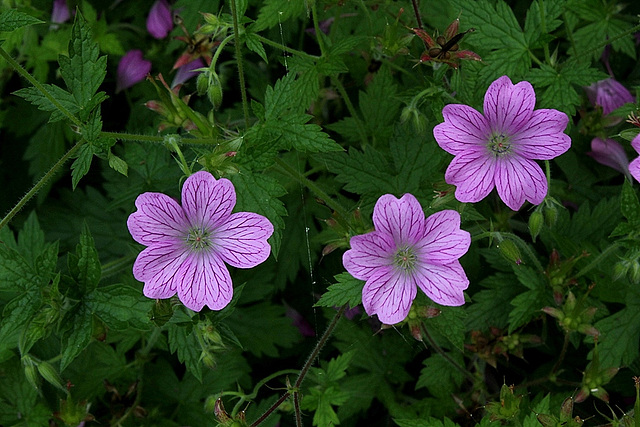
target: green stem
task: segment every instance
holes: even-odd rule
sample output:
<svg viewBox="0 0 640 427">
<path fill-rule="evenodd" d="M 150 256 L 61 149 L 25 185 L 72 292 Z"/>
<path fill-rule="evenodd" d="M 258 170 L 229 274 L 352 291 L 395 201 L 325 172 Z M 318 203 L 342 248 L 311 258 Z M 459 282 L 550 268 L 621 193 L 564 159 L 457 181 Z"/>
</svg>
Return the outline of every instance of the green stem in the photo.
<svg viewBox="0 0 640 427">
<path fill-rule="evenodd" d="M 278 157 L 275 161 L 280 170 L 306 187 L 325 203 L 334 211 L 337 213 L 340 218 L 346 219 L 348 214 L 346 209 L 341 204 L 334 200 L 315 183 L 307 178 Z"/>
<path fill-rule="evenodd" d="M 226 44 L 232 39 L 235 37 L 235 31 L 234 34 L 228 36 L 224 39 L 222 41 L 218 46 L 215 53 L 212 58 L 210 65 L 210 70 L 214 72 L 215 72 L 215 67 L 217 63 L 218 58 Z"/>
<path fill-rule="evenodd" d="M 583 268 L 576 274 L 575 278 L 578 278 L 584 275 L 599 264 L 602 260 L 609 256 L 612 252 L 620 247 L 620 243 L 615 242 L 608 247 L 591 262 Z"/>
<path fill-rule="evenodd" d="M 356 123 L 357 128 L 361 141 L 361 146 L 366 146 L 368 143 L 365 127 L 351 102 L 349 97 L 344 87 L 340 81 L 337 77 L 332 76 L 331 79 L 332 83 L 336 88 L 344 101 L 346 106 L 352 117 Z"/>
<path fill-rule="evenodd" d="M 326 49 L 324 43 L 324 38 L 323 40 L 324 33 L 320 31 L 317 11 L 316 4 L 317 3 L 315 0 L 311 0 L 311 5 L 312 17 L 317 40 L 320 50 L 322 58 L 326 56 Z"/>
<path fill-rule="evenodd" d="M 544 161 L 545 165 L 545 170 L 548 187 L 548 191 L 546 192 L 550 193 L 551 183 L 551 171 L 549 159 Z"/>
<path fill-rule="evenodd" d="M 466 378 L 470 380 L 472 384 L 475 383 L 476 379 L 473 374 L 468 371 L 468 370 L 461 366 L 454 360 L 437 344 L 433 338 L 429 333 L 428 330 L 424 324 L 424 322 L 420 323 L 422 333 L 429 343 L 433 349 L 437 352 L 450 364 L 456 369 L 462 373 Z"/>
<path fill-rule="evenodd" d="M 137 256 L 137 254 L 132 254 L 120 258 L 110 262 L 103 264 L 101 268 L 101 279 L 103 279 L 114 275 L 121 271 L 129 265 Z"/>
<path fill-rule="evenodd" d="M 166 142 L 164 136 L 154 135 L 128 134 L 130 133 L 111 132 L 102 131 L 101 136 L 109 138 L 113 138 L 119 140 L 137 141 L 142 142 L 162 143 Z M 181 145 L 185 144 L 190 145 L 217 145 L 220 143 L 216 140 L 209 138 L 185 138 L 181 137 L 177 143 Z"/>
<path fill-rule="evenodd" d="M 22 198 L 6 216 L 0 222 L 0 230 L 6 226 L 11 220 L 26 204 L 55 174 L 64 164 L 68 159 L 72 157 L 79 148 L 84 142 L 84 140 L 80 140 L 63 155 L 49 170 Z"/>
<path fill-rule="evenodd" d="M 238 73 L 240 85 L 242 101 L 244 120 L 245 129 L 249 129 L 249 117 L 248 102 L 244 77 L 242 54 L 239 37 L 239 27 L 237 9 L 235 0 L 230 2 L 233 20 L 234 36 L 236 56 L 236 60 L 238 68 Z"/>
<path fill-rule="evenodd" d="M 254 34 L 255 37 L 263 43 L 283 51 L 294 55 L 313 60 L 318 60 L 320 57 L 308 54 L 306 52 L 294 49 L 266 38 L 258 34 Z"/>
<path fill-rule="evenodd" d="M 249 400 L 255 399 L 257 395 L 260 388 L 273 379 L 283 375 L 290 374 L 298 374 L 299 370 L 289 369 L 279 371 L 268 376 L 260 381 L 255 385 L 251 394 L 247 395 L 237 392 L 223 392 L 220 396 L 237 396 L 239 400 L 234 407 L 232 413 L 231 412 L 232 417 L 235 417 L 243 403 Z"/>
<path fill-rule="evenodd" d="M 39 91 L 63 114 L 74 124 L 79 127 L 83 125 L 81 121 L 70 112 L 56 99 L 51 95 L 43 85 L 39 82 L 16 61 L 0 46 L 0 54 L 21 76 L 27 80 Z"/>
</svg>

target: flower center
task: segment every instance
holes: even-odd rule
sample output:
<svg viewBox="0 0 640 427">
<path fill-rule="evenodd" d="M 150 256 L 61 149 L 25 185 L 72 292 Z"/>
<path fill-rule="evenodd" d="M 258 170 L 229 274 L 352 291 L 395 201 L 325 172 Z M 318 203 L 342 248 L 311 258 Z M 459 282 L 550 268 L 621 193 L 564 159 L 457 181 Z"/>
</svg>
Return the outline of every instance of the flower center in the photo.
<svg viewBox="0 0 640 427">
<path fill-rule="evenodd" d="M 186 237 L 186 241 L 192 249 L 197 250 L 201 250 L 209 247 L 211 243 L 210 234 L 206 229 L 195 227 L 190 229 Z"/>
<path fill-rule="evenodd" d="M 499 134 L 493 134 L 489 140 L 488 148 L 496 155 L 503 155 L 510 152 L 511 148 L 511 144 L 509 140 L 509 137 L 505 135 L 501 133 Z"/>
<path fill-rule="evenodd" d="M 411 248 L 406 246 L 399 249 L 396 253 L 394 257 L 393 264 L 397 267 L 405 271 L 409 271 L 413 270 L 416 262 L 416 256 Z"/>
</svg>

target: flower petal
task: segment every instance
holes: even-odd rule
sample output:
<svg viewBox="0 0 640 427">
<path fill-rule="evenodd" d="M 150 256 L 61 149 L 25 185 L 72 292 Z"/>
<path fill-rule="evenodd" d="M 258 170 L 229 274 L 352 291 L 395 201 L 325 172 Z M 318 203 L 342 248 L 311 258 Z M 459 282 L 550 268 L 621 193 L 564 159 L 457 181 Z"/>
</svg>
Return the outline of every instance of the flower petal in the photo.
<svg viewBox="0 0 640 427">
<path fill-rule="evenodd" d="M 487 140 L 490 130 L 486 119 L 477 111 L 469 106 L 458 104 L 445 105 L 443 112 L 445 122 L 434 127 L 433 132 L 435 139 L 440 147 L 451 154 L 457 155 L 470 149 L 483 147 L 487 145 Z"/>
<path fill-rule="evenodd" d="M 495 159 L 493 156 L 481 152 L 471 151 L 457 155 L 448 167 L 445 174 L 445 179 L 447 183 L 457 186 L 455 193 L 456 199 L 462 202 L 478 202 L 487 196 L 494 187 Z"/>
<path fill-rule="evenodd" d="M 565 113 L 552 109 L 541 109 L 534 111 L 530 119 L 519 132 L 512 137 L 511 142 L 514 148 L 514 152 L 530 159 L 545 160 L 552 159 L 566 152 L 571 147 L 571 138 L 563 132 L 568 124 L 568 117 Z"/>
<path fill-rule="evenodd" d="M 406 318 L 417 292 L 417 288 L 411 279 L 397 273 L 390 267 L 379 269 L 374 276 L 369 279 L 364 285 L 362 299 L 363 305 L 367 314 L 372 315 L 377 314 L 382 323 L 392 325 L 400 322 Z"/>
<path fill-rule="evenodd" d="M 419 262 L 424 263 L 437 264 L 441 265 L 450 263 L 464 255 L 468 250 L 471 242 L 470 233 L 460 229 L 460 214 L 453 210 L 443 210 L 428 217 L 425 224 L 425 230 L 424 237 L 416 248 L 421 258 Z"/>
<path fill-rule="evenodd" d="M 597 82 L 586 88 L 585 89 L 589 99 L 592 104 L 602 106 L 603 115 L 607 115 L 626 103 L 631 103 L 635 102 L 635 98 L 623 85 L 612 78 L 608 78 Z"/>
<path fill-rule="evenodd" d="M 604 140 L 600 138 L 594 138 L 591 142 L 591 150 L 593 151 L 586 153 L 598 162 L 604 165 L 614 169 L 624 174 L 629 178 L 630 178 L 628 170 L 629 160 L 625 151 L 621 144 L 612 139 L 608 139 Z"/>
<path fill-rule="evenodd" d="M 133 267 L 133 274 L 136 280 L 144 282 L 144 295 L 150 298 L 166 299 L 176 294 L 177 288 L 177 282 L 181 279 L 176 275 L 179 269 L 188 254 L 187 248 L 177 244 L 167 243 L 151 246 L 143 250 L 138 256 Z"/>
<path fill-rule="evenodd" d="M 535 92 L 531 84 L 525 80 L 515 85 L 514 86 L 508 76 L 502 76 L 493 82 L 489 87 L 485 95 L 483 111 L 485 116 L 488 121 L 492 131 L 512 135 L 519 131 L 529 120 L 534 109 L 535 105 Z"/>
<path fill-rule="evenodd" d="M 204 67 L 205 67 L 205 63 L 203 62 L 201 58 L 197 58 L 178 67 L 176 74 L 171 84 L 172 89 L 179 85 L 184 83 L 190 79 L 197 76 L 201 71 L 195 71 Z"/>
<path fill-rule="evenodd" d="M 170 5 L 166 0 L 157 0 L 152 6 L 152 7 L 147 18 L 146 25 L 148 31 L 154 38 L 159 39 L 165 38 L 173 28 L 173 18 Z"/>
<path fill-rule="evenodd" d="M 376 231 L 382 232 L 392 236 L 396 245 L 412 245 L 418 242 L 423 235 L 424 225 L 424 213 L 417 199 L 412 194 L 406 193 L 398 200 L 394 195 L 388 194 L 381 196 L 376 203 L 373 214 L 373 221 Z"/>
<path fill-rule="evenodd" d="M 546 178 L 540 167 L 534 161 L 514 155 L 500 159 L 498 164 L 495 178 L 497 191 L 500 197 L 509 208 L 515 211 L 519 210 L 525 199 L 536 205 L 541 203 L 547 195 L 547 183 Z"/>
<path fill-rule="evenodd" d="M 220 255 L 225 262 L 235 267 L 242 268 L 251 268 L 263 262 L 268 258 L 271 248 L 266 240 L 273 234 L 274 228 L 270 221 L 263 216 L 255 213 L 247 212 L 239 212 L 231 215 L 228 220 L 213 232 L 213 244 L 218 255 Z"/>
<path fill-rule="evenodd" d="M 430 299 L 439 304 L 449 306 L 459 306 L 465 304 L 463 291 L 468 288 L 469 282 L 463 269 L 458 260 L 445 265 L 426 265 L 418 269 L 414 273 L 414 277 L 418 286 Z"/>
<path fill-rule="evenodd" d="M 182 205 L 188 219 L 193 227 L 200 227 L 205 230 L 213 230 L 222 225 L 227 221 L 236 202 L 236 197 L 233 185 L 229 180 L 225 179 L 216 180 L 209 172 L 203 171 L 199 171 L 187 178 L 182 189 Z"/>
<path fill-rule="evenodd" d="M 161 193 L 146 192 L 138 196 L 135 203 L 138 210 L 130 215 L 127 221 L 128 228 L 134 240 L 147 246 L 156 243 L 160 243 L 168 241 L 178 241 L 186 239 L 189 227 L 189 223 L 182 208 L 175 200 Z"/>
<path fill-rule="evenodd" d="M 632 176 L 636 179 L 636 181 L 640 182 L 640 157 L 639 157 L 635 159 L 629 164 L 629 171 Z"/>
<path fill-rule="evenodd" d="M 128 88 L 143 80 L 150 71 L 152 66 L 151 62 L 143 58 L 143 54 L 141 50 L 130 50 L 123 56 L 118 64 L 117 72 L 116 93 Z"/>
<path fill-rule="evenodd" d="M 361 280 L 368 280 L 378 268 L 391 266 L 393 261 L 393 253 L 396 247 L 391 236 L 387 234 L 376 231 L 361 235 L 353 236 L 350 240 L 351 249 L 346 251 L 343 256 L 343 265 L 348 272 L 354 277 Z"/>
<path fill-rule="evenodd" d="M 177 283 L 177 290 L 180 301 L 188 308 L 195 311 L 200 311 L 205 304 L 213 310 L 221 310 L 231 301 L 233 293 L 232 281 L 228 269 L 220 258 L 210 253 L 200 252 L 192 254 L 186 258 L 176 275 L 179 279 Z"/>
</svg>

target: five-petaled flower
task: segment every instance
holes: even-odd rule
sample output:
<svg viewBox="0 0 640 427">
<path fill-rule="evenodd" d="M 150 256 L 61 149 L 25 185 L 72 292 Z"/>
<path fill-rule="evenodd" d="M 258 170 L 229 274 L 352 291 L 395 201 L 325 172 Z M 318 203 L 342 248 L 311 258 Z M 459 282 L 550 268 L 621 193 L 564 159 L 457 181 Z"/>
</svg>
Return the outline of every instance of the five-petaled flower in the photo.
<svg viewBox="0 0 640 427">
<path fill-rule="evenodd" d="M 267 240 L 273 232 L 273 226 L 268 219 L 256 213 L 244 212 L 231 213 L 236 201 L 235 189 L 228 179 L 216 179 L 207 171 L 200 171 L 187 178 L 182 189 L 182 206 L 165 194 L 148 192 L 140 195 L 136 201 L 137 211 L 130 215 L 127 224 L 132 237 L 139 243 L 149 246 L 138 255 L 133 268 L 134 277 L 144 283 L 144 295 L 150 298 L 165 299 L 177 294 L 181 302 L 191 310 L 198 311 L 205 305 L 214 310 L 222 310 L 231 300 L 233 291 L 230 273 L 224 263 L 240 268 L 251 268 L 265 261 L 271 252 Z"/>
<path fill-rule="evenodd" d="M 396 324 L 406 318 L 419 287 L 433 301 L 442 305 L 457 306 L 465 303 L 463 292 L 468 286 L 469 282 L 458 259 L 467 252 L 470 245 L 470 233 L 460 229 L 460 215 L 454 210 L 443 210 L 426 218 L 418 201 L 412 194 L 406 194 L 399 199 L 388 193 L 379 198 L 374 208 L 373 219 L 375 231 L 362 235 L 353 236 L 350 240 L 351 249 L 343 254 L 343 265 L 352 276 L 365 282 L 361 299 L 368 315 L 377 314 L 383 324 Z"/>
<path fill-rule="evenodd" d="M 531 83 L 524 81 L 514 85 L 507 76 L 502 76 L 490 85 L 484 97 L 484 115 L 467 105 L 451 104 L 444 107 L 443 114 L 445 122 L 434 127 L 434 136 L 441 148 L 455 156 L 445 173 L 446 182 L 457 186 L 455 195 L 458 200 L 464 202 L 478 202 L 488 195 L 495 186 L 500 197 L 509 208 L 517 211 L 527 199 L 534 204 L 540 204 L 546 196 L 548 189 L 547 180 L 539 165 L 532 160 L 549 160 L 566 152 L 572 143 L 570 137 L 563 132 L 568 123 L 568 115 L 554 109 L 539 109 L 534 111 L 535 93 Z"/>
</svg>

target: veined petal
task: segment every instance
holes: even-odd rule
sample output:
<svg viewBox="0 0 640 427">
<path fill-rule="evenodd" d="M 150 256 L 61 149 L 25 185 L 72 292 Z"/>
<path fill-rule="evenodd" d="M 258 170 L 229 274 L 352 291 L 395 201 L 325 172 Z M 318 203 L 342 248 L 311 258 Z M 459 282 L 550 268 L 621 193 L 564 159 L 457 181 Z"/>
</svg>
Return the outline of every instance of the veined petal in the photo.
<svg viewBox="0 0 640 427">
<path fill-rule="evenodd" d="M 179 298 L 182 303 L 191 310 L 200 311 L 205 304 L 213 310 L 221 310 L 231 301 L 233 293 L 232 281 L 228 269 L 220 258 L 210 253 L 201 252 L 191 254 L 185 260 L 176 275 L 178 279 L 176 285 Z"/>
<path fill-rule="evenodd" d="M 470 149 L 476 149 L 486 146 L 488 137 L 490 130 L 486 119 L 477 111 L 471 107 L 460 104 L 451 104 L 445 106 L 443 110 L 444 122 L 434 127 L 433 134 L 439 146 L 443 149 L 451 154 L 457 155 Z"/>
<path fill-rule="evenodd" d="M 487 196 L 494 187 L 495 161 L 494 157 L 486 153 L 470 151 L 460 154 L 456 156 L 448 167 L 445 173 L 445 178 L 446 182 L 457 186 L 455 193 L 456 199 L 462 202 L 478 202 Z"/>
<path fill-rule="evenodd" d="M 133 238 L 139 243 L 147 245 L 169 241 L 182 240 L 186 239 L 189 227 L 189 223 L 182 208 L 175 200 L 161 193 L 156 193 L 149 192 L 139 195 L 135 203 L 138 210 L 131 214 L 127 221 L 128 228 Z"/>
<path fill-rule="evenodd" d="M 251 268 L 263 262 L 268 258 L 271 248 L 267 241 L 274 231 L 273 226 L 269 220 L 261 215 L 249 212 L 239 212 L 231 215 L 228 220 L 213 232 L 213 244 L 216 252 L 226 263 L 239 268 Z"/>
<path fill-rule="evenodd" d="M 565 113 L 552 109 L 540 109 L 534 111 L 530 119 L 519 132 L 512 137 L 511 142 L 515 152 L 528 159 L 547 160 L 552 159 L 566 152 L 571 147 L 571 138 L 563 132 L 568 124 L 568 117 Z"/>
<path fill-rule="evenodd" d="M 399 199 L 390 194 L 383 195 L 378 200 L 375 205 L 372 219 L 376 230 L 392 236 L 396 245 L 415 244 L 422 237 L 424 228 L 424 213 L 417 199 L 412 194 L 406 193 Z"/>
<path fill-rule="evenodd" d="M 534 161 L 514 155 L 509 157 L 502 158 L 498 163 L 495 178 L 497 191 L 500 197 L 509 208 L 515 211 L 519 210 L 525 199 L 536 205 L 541 203 L 544 199 L 547 193 L 547 183 L 546 178 L 541 168 Z"/>
<path fill-rule="evenodd" d="M 138 256 L 133 267 L 133 274 L 136 280 L 144 282 L 144 295 L 150 298 L 164 299 L 169 298 L 175 294 L 177 290 L 177 283 L 180 279 L 178 275 L 178 271 L 188 254 L 187 248 L 176 244 L 166 243 L 150 246 L 142 251 Z"/>
<path fill-rule="evenodd" d="M 463 291 L 469 286 L 469 282 L 462 267 L 458 261 L 453 261 L 452 263 L 444 265 L 425 265 L 418 269 L 414 273 L 414 277 L 417 284 L 420 288 L 430 299 L 439 304 L 449 306 L 459 306 L 465 304 Z"/>
<path fill-rule="evenodd" d="M 608 139 L 604 140 L 600 138 L 593 138 L 591 142 L 591 150 L 593 151 L 586 153 L 600 163 L 615 169 L 624 174 L 631 180 L 628 169 L 629 164 L 629 160 L 625 151 L 621 144 L 612 139 Z"/>
<path fill-rule="evenodd" d="M 460 229 L 460 214 L 453 210 L 443 210 L 428 217 L 425 224 L 425 230 L 424 237 L 415 249 L 420 255 L 420 263 L 439 264 L 447 264 L 461 257 L 468 251 L 471 240 L 469 232 Z"/>
<path fill-rule="evenodd" d="M 233 185 L 229 180 L 225 179 L 216 180 L 209 172 L 203 171 L 199 171 L 189 177 L 185 182 L 182 189 L 182 205 L 188 219 L 192 226 L 200 227 L 206 230 L 212 230 L 219 227 L 227 221 L 236 202 L 236 197 Z"/>
<path fill-rule="evenodd" d="M 632 176 L 636 179 L 636 181 L 640 182 L 640 157 L 637 158 L 630 162 L 629 167 L 629 171 Z"/>
<path fill-rule="evenodd" d="M 634 150 L 640 154 L 640 135 L 638 135 L 631 141 L 631 145 L 634 149 Z"/>
<path fill-rule="evenodd" d="M 376 231 L 361 235 L 353 236 L 350 240 L 351 249 L 346 251 L 343 256 L 343 264 L 346 270 L 354 277 L 361 280 L 368 280 L 374 273 L 378 269 L 382 267 L 391 267 L 393 260 L 393 253 L 396 247 L 391 236 L 387 234 Z"/>
<path fill-rule="evenodd" d="M 409 312 L 412 303 L 416 295 L 417 289 L 412 280 L 396 272 L 391 267 L 378 270 L 376 274 L 367 281 L 363 289 L 362 301 L 366 312 L 370 315 L 377 314 L 382 323 L 392 325 L 400 322 L 406 318 Z"/>
<path fill-rule="evenodd" d="M 531 84 L 525 80 L 515 85 L 514 86 L 508 76 L 502 76 L 493 82 L 489 87 L 485 95 L 483 108 L 484 114 L 488 121 L 492 131 L 513 135 L 517 132 L 528 122 L 535 107 L 535 92 Z"/>
</svg>

